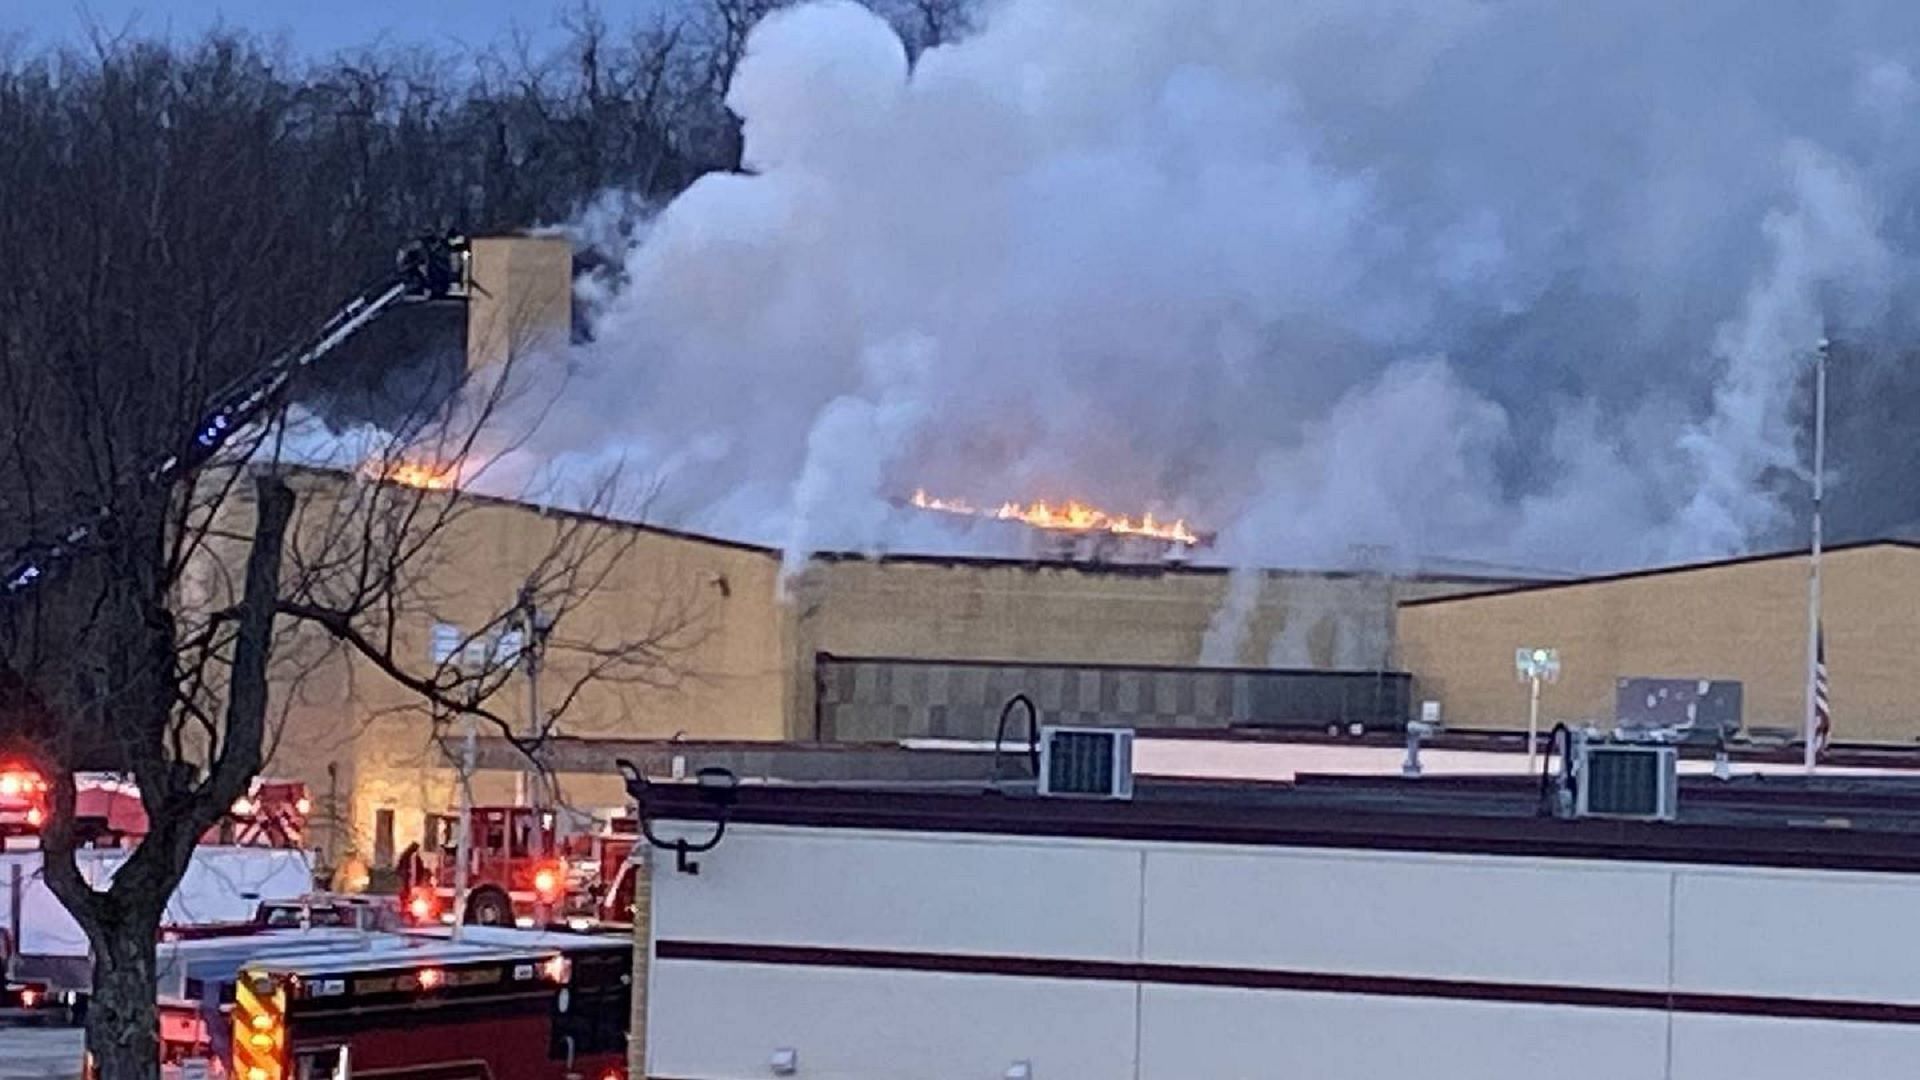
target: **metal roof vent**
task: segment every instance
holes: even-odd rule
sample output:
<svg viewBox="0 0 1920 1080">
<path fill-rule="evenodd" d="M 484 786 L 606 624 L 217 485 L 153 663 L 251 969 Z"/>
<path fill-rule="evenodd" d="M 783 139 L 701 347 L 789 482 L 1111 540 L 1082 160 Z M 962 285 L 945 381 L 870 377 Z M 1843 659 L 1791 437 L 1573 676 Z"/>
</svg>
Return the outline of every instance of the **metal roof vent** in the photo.
<svg viewBox="0 0 1920 1080">
<path fill-rule="evenodd" d="M 1579 740 L 1575 760 L 1576 816 L 1669 821 L 1676 817 L 1678 789 L 1677 778 L 1678 749 L 1674 746 L 1605 743 Z"/>
<path fill-rule="evenodd" d="M 1040 731 L 1039 793 L 1044 796 L 1119 799 L 1131 799 L 1133 792 L 1132 757 L 1134 733 L 1131 729 L 1045 726 Z"/>
</svg>

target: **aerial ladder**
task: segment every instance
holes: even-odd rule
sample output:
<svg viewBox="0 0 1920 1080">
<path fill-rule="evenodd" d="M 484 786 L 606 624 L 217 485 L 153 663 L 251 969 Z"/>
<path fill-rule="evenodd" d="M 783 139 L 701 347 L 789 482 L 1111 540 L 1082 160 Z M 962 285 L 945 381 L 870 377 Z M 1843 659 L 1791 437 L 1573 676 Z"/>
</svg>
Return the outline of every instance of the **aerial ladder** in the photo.
<svg viewBox="0 0 1920 1080">
<path fill-rule="evenodd" d="M 155 460 L 142 479 L 154 489 L 165 491 L 212 460 L 230 440 L 278 406 L 295 375 L 324 357 L 396 306 L 466 296 L 470 287 L 470 247 L 465 237 L 451 232 L 419 239 L 400 249 L 393 272 L 353 297 L 298 346 L 280 354 L 211 397 L 192 433 Z M 97 543 L 112 519 L 112 508 L 104 506 L 51 539 L 32 542 L 12 553 L 0 582 L 0 600 L 23 596 L 68 566 Z"/>
</svg>

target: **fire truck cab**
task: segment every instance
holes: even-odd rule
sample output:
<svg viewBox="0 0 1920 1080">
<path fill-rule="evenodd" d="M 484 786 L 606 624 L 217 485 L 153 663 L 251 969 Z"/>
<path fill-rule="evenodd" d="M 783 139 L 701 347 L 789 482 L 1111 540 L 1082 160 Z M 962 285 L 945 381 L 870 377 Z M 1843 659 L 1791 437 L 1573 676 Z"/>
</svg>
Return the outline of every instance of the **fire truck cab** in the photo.
<svg viewBox="0 0 1920 1080">
<path fill-rule="evenodd" d="M 418 873 L 405 883 L 408 915 L 418 923 L 451 922 L 457 917 L 470 924 L 528 928 L 564 917 L 569 895 L 569 871 L 556 826 L 556 813 L 525 806 L 484 806 L 471 808 L 472 840 L 464 854 L 460 849 L 460 824 L 457 815 L 433 815 L 428 818 L 427 841 Z M 467 858 L 468 897 L 464 913 L 453 912 L 459 859 Z"/>
<path fill-rule="evenodd" d="M 621 831 L 619 818 L 609 827 L 569 830 L 557 811 L 521 806 L 485 806 L 472 809 L 473 840 L 468 856 L 468 896 L 463 921 L 472 924 L 531 928 L 565 924 L 578 929 L 597 924 L 630 922 L 618 913 L 631 908 L 629 885 L 625 910 L 617 907 L 628 856 L 637 841 L 636 830 Z M 403 882 L 408 917 L 418 925 L 453 921 L 459 854 L 459 818 L 453 814 L 429 817 L 426 850 L 417 867 Z"/>
</svg>

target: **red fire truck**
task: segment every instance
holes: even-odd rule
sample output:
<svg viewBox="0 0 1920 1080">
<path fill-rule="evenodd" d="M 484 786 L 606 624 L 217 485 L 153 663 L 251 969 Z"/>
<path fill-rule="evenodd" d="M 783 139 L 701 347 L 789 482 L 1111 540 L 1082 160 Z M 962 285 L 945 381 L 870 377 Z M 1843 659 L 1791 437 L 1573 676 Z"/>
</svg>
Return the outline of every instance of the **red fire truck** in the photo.
<svg viewBox="0 0 1920 1080">
<path fill-rule="evenodd" d="M 527 927 L 566 924 L 579 929 L 587 925 L 631 922 L 631 885 L 625 883 L 627 858 L 639 837 L 631 819 L 616 818 L 611 824 L 573 832 L 563 829 L 557 812 L 522 806 L 486 806 L 472 809 L 473 842 L 468 853 L 468 898 L 463 921 L 474 924 Z M 416 872 L 404 882 L 408 916 L 418 923 L 452 922 L 458 865 L 459 818 L 454 814 L 429 817 L 427 842 Z"/>
<path fill-rule="evenodd" d="M 471 927 L 459 943 L 430 933 L 372 935 L 351 948 L 325 934 L 303 950 L 293 937 L 262 944 L 261 953 L 222 978 L 182 978 L 179 997 L 162 992 L 163 1072 L 235 1080 L 347 1080 L 361 1076 L 460 1080 L 624 1080 L 631 1001 L 631 941 L 623 936 L 592 936 Z"/>
<path fill-rule="evenodd" d="M 307 819 L 313 808 L 306 784 L 291 780 L 256 778 L 246 795 L 235 801 L 228 815 L 207 832 L 202 842 L 226 846 L 300 848 L 305 847 Z M 148 820 L 136 786 L 129 781 L 106 774 L 84 774 L 76 778 L 75 821 L 77 833 L 89 843 L 116 847 L 137 840 L 148 832 Z"/>
</svg>

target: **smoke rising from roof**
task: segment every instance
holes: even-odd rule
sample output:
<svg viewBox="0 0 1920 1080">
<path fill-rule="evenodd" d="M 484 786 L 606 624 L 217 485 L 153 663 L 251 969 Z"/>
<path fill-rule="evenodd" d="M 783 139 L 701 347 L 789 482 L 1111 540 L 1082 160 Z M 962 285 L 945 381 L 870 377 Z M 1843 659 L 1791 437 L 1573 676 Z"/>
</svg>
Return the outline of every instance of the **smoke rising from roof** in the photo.
<svg viewBox="0 0 1920 1080">
<path fill-rule="evenodd" d="M 1614 3 L 1195 0 L 1009 0 L 989 8 L 976 36 L 909 61 L 890 28 L 855 3 L 833 0 L 776 13 L 755 29 L 727 102 L 743 118 L 747 175 L 708 175 L 658 213 L 624 257 L 623 286 L 594 296 L 595 338 L 570 359 L 574 377 L 523 452 L 568 472 L 620 460 L 661 480 L 650 514 L 678 525 L 790 548 L 991 549 L 1008 535 L 896 506 L 915 487 L 976 502 L 1074 497 L 1133 513 L 1149 510 L 1220 531 L 1217 559 L 1271 565 L 1340 565 L 1356 543 L 1386 547 L 1403 563 L 1439 555 L 1585 570 L 1724 553 L 1784 538 L 1801 477 L 1801 374 L 1823 332 L 1869 348 L 1907 333 L 1895 314 L 1913 294 L 1918 144 L 1902 132 L 1916 98 L 1920 8 L 1909 4 Z"/>
</svg>

